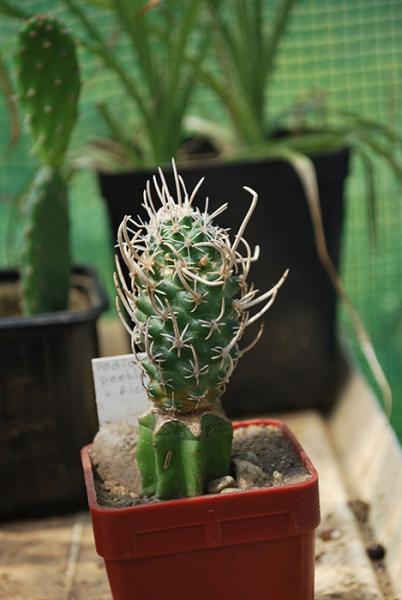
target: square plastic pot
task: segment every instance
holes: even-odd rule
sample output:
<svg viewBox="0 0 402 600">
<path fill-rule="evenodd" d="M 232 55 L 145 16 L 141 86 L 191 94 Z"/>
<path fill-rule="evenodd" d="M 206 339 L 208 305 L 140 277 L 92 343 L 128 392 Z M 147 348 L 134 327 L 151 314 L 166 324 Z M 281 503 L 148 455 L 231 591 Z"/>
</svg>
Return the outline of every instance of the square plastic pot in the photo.
<svg viewBox="0 0 402 600">
<path fill-rule="evenodd" d="M 102 507 L 97 502 L 94 480 L 90 458 L 90 445 L 82 449 L 82 460 L 97 552 L 104 560 L 114 600 L 151 600 L 187 598 L 194 600 L 252 599 L 267 598 L 274 600 L 314 600 L 314 530 L 319 523 L 318 475 L 311 462 L 286 425 L 278 421 L 260 419 L 233 424 L 235 428 L 253 425 L 270 425 L 281 429 L 290 440 L 310 475 L 308 481 L 268 488 L 174 500 L 118 509 Z"/>
<path fill-rule="evenodd" d="M 82 446 L 92 440 L 98 426 L 91 368 L 91 359 L 99 355 L 96 322 L 108 305 L 106 295 L 95 271 L 87 266 L 76 266 L 72 272 L 72 287 L 87 299 L 87 305 L 78 310 L 71 310 L 33 316 L 0 317 L 0 479 L 3 492 L 0 496 L 0 518 L 32 517 L 63 513 L 83 507 L 85 503 L 85 489 L 83 485 L 79 453 Z M 0 271 L 0 286 L 14 285 L 18 280 L 18 274 L 15 270 Z"/>
</svg>

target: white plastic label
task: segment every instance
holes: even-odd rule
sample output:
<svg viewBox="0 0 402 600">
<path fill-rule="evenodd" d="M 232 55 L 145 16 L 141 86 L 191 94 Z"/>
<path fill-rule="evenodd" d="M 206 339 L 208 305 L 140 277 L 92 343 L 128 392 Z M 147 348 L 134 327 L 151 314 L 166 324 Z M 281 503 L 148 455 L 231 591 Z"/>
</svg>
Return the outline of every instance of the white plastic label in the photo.
<svg viewBox="0 0 402 600">
<path fill-rule="evenodd" d="M 146 392 L 142 384 L 142 377 L 141 370 L 133 361 L 133 354 L 91 359 L 93 372 L 99 425 L 117 421 L 123 421 L 129 424 L 136 424 L 139 418 L 151 407 Z"/>
</svg>

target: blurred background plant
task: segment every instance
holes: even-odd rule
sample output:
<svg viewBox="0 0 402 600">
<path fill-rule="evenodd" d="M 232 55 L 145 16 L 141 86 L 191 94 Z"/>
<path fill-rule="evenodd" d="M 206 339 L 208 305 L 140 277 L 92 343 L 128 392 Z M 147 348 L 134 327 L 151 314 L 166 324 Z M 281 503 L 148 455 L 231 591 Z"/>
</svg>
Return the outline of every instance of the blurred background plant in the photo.
<svg viewBox="0 0 402 600">
<path fill-rule="evenodd" d="M 396 151 L 402 144 L 402 138 L 394 127 L 348 109 L 331 106 L 328 95 L 321 91 L 311 91 L 305 98 L 290 105 L 288 109 L 275 112 L 271 107 L 271 90 L 279 53 L 299 0 L 279 0 L 274 3 L 271 18 L 266 17 L 267 2 L 263 0 L 232 0 L 231 2 L 208 0 L 207 4 L 214 27 L 215 57 L 214 69 L 200 65 L 200 77 L 214 93 L 225 109 L 231 126 L 233 139 L 231 153 L 235 152 L 247 157 L 286 155 L 285 151 L 296 152 L 308 155 L 350 147 L 363 159 L 365 167 L 370 230 L 375 233 L 375 194 L 373 154 L 383 160 L 402 181 L 402 164 Z M 215 136 L 219 135 L 219 128 L 215 127 Z"/>
<path fill-rule="evenodd" d="M 24 314 L 33 315 L 68 309 L 70 285 L 70 226 L 68 200 L 68 180 L 63 168 L 64 158 L 72 132 L 78 116 L 78 103 L 80 84 L 79 68 L 74 40 L 66 30 L 64 24 L 51 16 L 39 15 L 28 20 L 19 33 L 17 54 L 18 86 L 21 105 L 29 122 L 32 139 L 32 148 L 38 158 L 40 165 L 27 193 L 25 216 L 25 225 L 19 262 L 22 294 L 22 306 Z"/>
<path fill-rule="evenodd" d="M 49 10 L 66 19 L 76 35 L 84 42 L 81 48 L 84 86 L 79 124 L 74 134 L 69 157 L 82 157 L 81 147 L 90 139 L 96 140 L 94 159 L 124 167 L 150 165 L 155 160 L 164 161 L 163 152 L 173 152 L 189 132 L 211 131 L 210 122 L 219 124 L 223 149 L 242 153 L 246 145 L 248 155 L 268 152 L 263 136 L 284 129 L 293 131 L 292 148 L 300 152 L 335 146 L 346 140 L 360 150 L 360 159 L 356 156 L 348 186 L 346 227 L 342 272 L 351 295 L 369 329 L 394 389 L 396 400 L 393 420 L 402 436 L 402 378 L 400 374 L 402 323 L 401 278 L 402 268 L 402 206 L 400 200 L 400 184 L 392 171 L 398 171 L 400 155 L 399 131 L 402 117 L 400 95 L 402 79 L 402 6 L 400 0 L 363 0 L 333 4 L 330 0 L 234 2 L 232 11 L 230 2 L 204 3 L 211 10 L 202 20 L 197 40 L 184 35 L 184 42 L 173 24 L 167 39 L 160 35 L 160 26 L 169 22 L 172 13 L 162 10 L 158 15 L 150 9 L 171 6 L 169 2 L 110 3 L 106 0 L 95 0 L 85 3 L 74 0 L 28 0 L 22 8 L 15 3 L 0 3 L 15 16 Z M 28 151 L 29 145 L 25 133 L 11 150 L 6 112 L 1 112 L 1 147 L 4 158 L 0 165 L 0 240 L 0 260 L 2 264 L 15 262 L 14 248 L 18 247 L 19 198 L 34 168 L 34 161 Z M 110 245 L 104 208 L 98 196 L 93 175 L 82 171 L 75 180 L 72 197 L 73 241 L 74 258 L 94 263 L 108 278 L 111 271 Z M 252 94 L 259 102 L 258 136 L 254 137 L 233 120 L 233 114 L 212 82 L 211 76 L 240 103 L 248 103 L 248 84 L 253 79 L 240 76 L 263 68 L 261 61 L 262 39 L 273 51 L 265 70 L 269 75 Z M 111 56 L 119 62 L 135 81 L 143 81 L 140 87 L 148 111 L 174 135 L 170 146 L 157 149 L 143 139 L 146 117 L 133 93 L 129 94 L 127 85 L 115 65 L 102 68 Z M 199 68 L 207 85 L 190 86 L 177 105 L 182 107 L 175 115 L 169 89 L 172 72 L 167 73 L 166 51 L 169 47 L 182 49 L 179 73 L 184 89 Z M 123 16 L 128 5 L 144 9 L 153 67 L 152 72 L 140 73 L 138 38 L 134 40 L 132 26 L 143 32 L 136 21 L 125 22 Z M 234 60 L 229 50 L 218 9 L 230 11 L 230 23 L 240 23 L 244 18 L 241 8 L 250 11 L 244 23 L 254 24 L 257 35 L 253 48 L 257 58 L 244 58 L 244 48 L 255 34 L 251 26 L 241 28 L 242 37 L 234 37 L 242 61 Z M 8 56 L 19 22 L 12 19 L 2 19 L 0 26 L 0 44 L 3 57 Z M 194 25 L 200 25 L 200 2 L 189 2 L 182 9 Z M 172 114 L 159 114 L 158 94 L 165 94 Z M 12 84 L 0 69 L 2 86 Z M 281 33 L 281 45 L 275 43 L 275 28 Z M 359 351 L 350 334 L 347 338 L 357 355 Z M 88 29 L 85 18 L 96 28 L 96 35 Z M 349 331 L 348 319 L 342 318 L 345 331 Z M 7 95 L 9 107 L 14 111 L 12 99 Z M 185 114 L 197 117 L 184 122 Z M 11 128 L 15 138 L 16 117 Z M 279 149 L 284 140 L 275 141 Z"/>
</svg>

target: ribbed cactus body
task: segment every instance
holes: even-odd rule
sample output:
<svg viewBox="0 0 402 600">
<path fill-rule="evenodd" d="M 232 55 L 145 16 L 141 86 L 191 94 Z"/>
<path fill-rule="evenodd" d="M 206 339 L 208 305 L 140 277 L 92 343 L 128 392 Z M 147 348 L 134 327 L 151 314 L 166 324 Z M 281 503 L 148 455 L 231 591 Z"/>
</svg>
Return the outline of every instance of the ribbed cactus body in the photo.
<svg viewBox="0 0 402 600">
<path fill-rule="evenodd" d="M 220 408 L 220 399 L 241 355 L 253 346 L 262 332 L 261 327 L 254 341 L 248 347 L 240 349 L 239 343 L 247 327 L 255 322 L 272 304 L 287 274 L 271 290 L 257 297 L 258 291 L 246 283 L 252 260 L 258 259 L 258 253 L 253 256 L 243 233 L 257 202 L 257 195 L 251 189 L 252 201 L 244 220 L 234 239 L 230 240 L 228 231 L 214 224 L 213 219 L 226 209 L 225 205 L 212 214 L 208 214 L 208 200 L 203 211 L 192 206 L 198 186 L 190 196 L 174 167 L 176 198 L 172 197 L 160 170 L 160 184 L 154 177 L 154 185 L 161 207 L 156 209 L 149 181 L 144 192 L 144 204 L 149 216 L 149 223 L 138 223 L 130 217 L 125 217 L 118 231 L 118 243 L 121 255 L 130 273 L 130 282 L 126 281 L 117 257 L 115 281 L 119 301 L 123 304 L 133 323 L 132 329 L 125 323 L 131 334 L 135 360 L 148 376 L 147 391 L 155 408 L 141 420 L 137 460 L 142 475 L 144 495 L 157 494 L 161 499 L 195 495 L 204 491 L 208 481 L 229 474 L 232 431 Z M 250 309 L 264 301 L 264 307 L 251 317 Z"/>
<path fill-rule="evenodd" d="M 45 166 L 40 168 L 32 184 L 28 195 L 26 207 L 26 216 L 27 224 L 24 231 L 23 246 L 21 257 L 21 277 L 23 293 L 23 306 L 25 314 L 31 315 L 67 309 L 70 274 L 69 227 L 67 190 L 65 182 L 57 167 Z"/>
<path fill-rule="evenodd" d="M 225 476 L 230 470 L 230 453 L 232 441 L 232 426 L 227 420 L 216 414 L 206 413 L 182 420 L 175 419 L 153 412 L 140 419 L 139 442 L 137 448 L 137 460 L 141 468 L 142 478 L 142 491 L 144 495 L 155 495 L 160 498 L 167 499 L 201 495 L 210 481 Z"/>
<path fill-rule="evenodd" d="M 77 109 L 80 84 L 79 71 L 74 41 L 61 22 L 49 15 L 39 15 L 28 20 L 21 30 L 19 36 L 19 48 L 17 54 L 17 62 L 20 99 L 27 114 L 34 142 L 34 150 L 44 164 L 61 165 L 77 115 Z"/>
<path fill-rule="evenodd" d="M 134 309 L 137 322 L 135 340 L 141 351 L 151 350 L 141 363 L 149 378 L 148 393 L 155 405 L 162 409 L 185 413 L 215 408 L 223 392 L 228 371 L 237 360 L 239 352 L 237 344 L 232 345 L 226 355 L 222 350 L 228 347 L 239 326 L 239 316 L 233 305 L 233 299 L 240 291 L 240 282 L 237 276 L 224 279 L 220 285 L 212 286 L 193 278 L 197 276 L 211 282 L 220 280 L 222 270 L 226 267 L 227 257 L 211 241 L 219 230 L 205 224 L 203 216 L 194 212 L 191 216 L 182 216 L 179 210 L 175 219 L 167 218 L 162 220 L 155 229 L 150 229 L 146 247 L 142 256 L 145 264 L 149 265 L 144 278 L 137 278 L 138 300 Z M 184 275 L 185 269 L 192 273 L 191 277 Z M 227 233 L 219 232 L 225 239 Z"/>
</svg>

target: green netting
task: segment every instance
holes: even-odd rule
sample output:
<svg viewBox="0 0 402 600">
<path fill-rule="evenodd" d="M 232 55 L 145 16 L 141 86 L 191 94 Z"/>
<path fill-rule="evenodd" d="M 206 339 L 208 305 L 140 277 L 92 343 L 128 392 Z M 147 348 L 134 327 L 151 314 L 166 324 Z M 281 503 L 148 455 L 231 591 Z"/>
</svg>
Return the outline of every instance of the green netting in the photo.
<svg viewBox="0 0 402 600">
<path fill-rule="evenodd" d="M 270 111 L 274 115 L 314 94 L 325 98 L 331 120 L 331 108 L 340 108 L 378 119 L 401 129 L 402 119 L 402 0 L 300 0 L 296 8 L 280 53 L 271 92 Z M 344 243 L 342 273 L 351 296 L 369 330 L 394 392 L 393 424 L 402 440 L 402 284 L 402 208 L 401 187 L 383 163 L 376 163 L 376 180 L 378 188 L 378 239 L 376 245 L 370 240 L 364 174 L 358 160 L 354 160 L 347 190 L 347 216 Z M 107 226 L 105 209 L 97 191 L 95 178 L 91 173 L 83 172 L 74 179 L 71 197 L 74 256 L 76 260 L 92 263 L 98 268 L 111 293 L 112 245 Z M 32 172 L 34 161 L 28 154 L 29 142 L 25 137 L 13 151 L 7 151 L 8 128 L 5 112 L 0 110 L 0 195 L 0 265 L 15 264 L 21 220 L 18 206 L 13 198 L 26 182 Z M 105 133 L 94 104 L 99 100 L 118 101 L 119 115 L 126 122 L 135 124 L 135 113 L 123 98 L 121 89 L 113 76 L 102 68 L 95 57 L 83 60 L 86 85 L 82 95 L 80 123 L 74 138 L 73 150 L 91 135 Z M 68 16 L 60 0 L 27 1 L 18 4 L 33 12 L 49 10 L 63 17 L 76 29 L 76 22 Z M 200 89 L 194 99 L 193 113 L 222 118 L 210 94 Z M 16 25 L 3 17 L 0 26 L 0 47 L 5 48 L 12 40 Z M 105 10 L 92 9 L 102 31 L 113 37 L 115 26 Z M 349 342 L 357 358 L 361 359 L 348 321 L 342 316 L 341 322 Z M 123 41 L 116 46 L 123 60 L 130 60 L 129 50 Z M 273 4 L 273 0 L 266 0 L 268 14 Z"/>
</svg>

